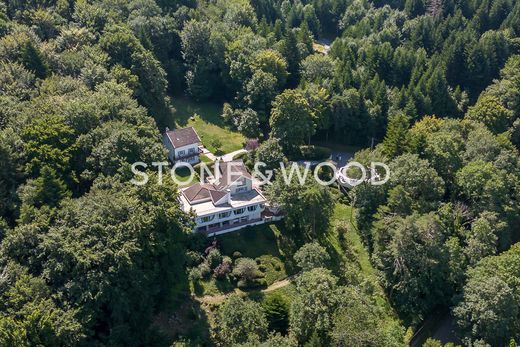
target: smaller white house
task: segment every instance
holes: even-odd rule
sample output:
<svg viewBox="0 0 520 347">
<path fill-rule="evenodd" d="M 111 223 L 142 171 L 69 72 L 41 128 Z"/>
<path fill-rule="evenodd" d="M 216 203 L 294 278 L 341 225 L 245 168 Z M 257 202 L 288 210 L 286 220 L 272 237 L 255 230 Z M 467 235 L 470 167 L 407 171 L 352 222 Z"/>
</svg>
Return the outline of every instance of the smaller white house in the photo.
<svg viewBox="0 0 520 347">
<path fill-rule="evenodd" d="M 191 164 L 196 164 L 200 162 L 200 158 L 199 156 L 201 152 L 200 145 L 201 147 L 201 140 L 193 127 L 189 127 L 180 129 L 170 130 L 167 127 L 163 137 L 163 142 L 169 152 L 169 158 L 173 163 L 178 162 L 185 162 Z"/>
</svg>

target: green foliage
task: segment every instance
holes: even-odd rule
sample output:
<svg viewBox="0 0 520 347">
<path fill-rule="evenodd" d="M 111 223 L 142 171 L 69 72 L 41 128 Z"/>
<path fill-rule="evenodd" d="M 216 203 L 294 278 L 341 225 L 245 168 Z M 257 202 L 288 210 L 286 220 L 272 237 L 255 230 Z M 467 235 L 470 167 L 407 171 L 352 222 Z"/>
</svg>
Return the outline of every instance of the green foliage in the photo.
<svg viewBox="0 0 520 347">
<path fill-rule="evenodd" d="M 271 202 L 285 211 L 285 216 L 284 220 L 287 227 L 298 230 L 304 233 L 307 238 L 312 239 L 327 230 L 333 211 L 334 202 L 331 193 L 328 188 L 317 183 L 311 176 L 312 171 L 307 172 L 307 177 L 303 176 L 304 172 L 299 167 L 289 166 L 285 172 L 279 170 L 274 181 L 266 190 Z M 300 174 L 303 179 L 301 184 L 297 174 Z"/>
<path fill-rule="evenodd" d="M 269 324 L 269 329 L 285 334 L 287 332 L 289 324 L 289 310 L 290 306 L 286 299 L 280 295 L 271 295 L 261 302 L 264 311 Z"/>
<path fill-rule="evenodd" d="M 233 274 L 243 281 L 247 282 L 251 282 L 258 277 L 259 273 L 258 266 L 255 260 L 248 258 L 238 258 L 233 270 Z"/>
<path fill-rule="evenodd" d="M 337 278 L 332 275 L 329 270 L 321 268 L 317 268 L 305 272 L 299 277 L 296 284 L 297 294 L 291 306 L 290 316 L 290 325 L 293 332 L 300 341 L 304 341 L 311 336 L 314 331 L 321 333 L 327 332 L 332 326 L 332 319 L 331 314 L 339 303 L 339 299 L 337 291 Z"/>
<path fill-rule="evenodd" d="M 270 120 L 271 132 L 270 136 L 279 139 L 281 145 L 286 151 L 291 150 L 309 140 L 311 135 L 314 133 L 313 114 L 307 101 L 299 91 L 295 90 L 286 90 L 274 99 Z"/>
<path fill-rule="evenodd" d="M 272 170 L 280 168 L 280 163 L 286 163 L 287 159 L 284 154 L 282 148 L 279 143 L 279 140 L 275 138 L 270 138 L 259 145 L 255 152 L 255 158 L 257 162 L 262 162 L 266 164 L 265 169 L 268 170 Z M 259 169 L 264 169 L 263 167 Z"/>
<path fill-rule="evenodd" d="M 268 321 L 260 305 L 252 301 L 243 299 L 236 295 L 232 295 L 225 301 L 219 309 L 217 317 L 218 329 L 218 334 L 221 341 L 226 345 L 238 344 L 265 338 L 267 334 Z"/>
<path fill-rule="evenodd" d="M 470 107 L 465 117 L 470 120 L 481 122 L 495 133 L 499 133 L 505 131 L 511 124 L 513 112 L 504 107 L 497 97 L 489 95 L 483 95 L 474 106 Z"/>
<path fill-rule="evenodd" d="M 409 120 L 406 115 L 402 113 L 398 113 L 389 119 L 389 122 L 386 134 L 383 143 L 384 154 L 390 157 L 394 157 L 402 154 L 406 152 L 408 145 L 409 137 L 408 139 Z"/>
<path fill-rule="evenodd" d="M 464 287 L 463 299 L 454 310 L 454 314 L 467 337 L 473 340 L 481 339 L 492 345 L 509 343 L 510 339 L 518 339 L 518 329 L 520 322 L 520 313 L 518 309 L 518 288 L 517 281 L 520 276 L 519 259 L 520 251 L 518 243 L 508 251 L 498 256 L 488 257 L 483 260 L 474 268 L 469 271 L 468 280 Z"/>
<path fill-rule="evenodd" d="M 33 72 L 37 78 L 44 79 L 49 73 L 49 68 L 42 54 L 34 45 L 31 41 L 27 41 L 24 46 L 21 53 L 21 60 L 23 64 L 28 70 Z"/>
<path fill-rule="evenodd" d="M 314 242 L 312 243 L 308 243 L 304 245 L 294 254 L 294 258 L 297 264 L 303 271 L 307 271 L 311 270 L 315 268 L 321 268 L 325 267 L 326 263 L 330 258 L 325 248 L 321 246 L 318 243 Z"/>
</svg>

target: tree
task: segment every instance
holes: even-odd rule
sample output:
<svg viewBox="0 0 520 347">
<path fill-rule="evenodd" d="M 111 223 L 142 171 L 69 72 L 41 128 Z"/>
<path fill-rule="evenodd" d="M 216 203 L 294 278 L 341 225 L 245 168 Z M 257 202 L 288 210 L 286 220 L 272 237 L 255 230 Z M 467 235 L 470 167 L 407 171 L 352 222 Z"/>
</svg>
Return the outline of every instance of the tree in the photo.
<svg viewBox="0 0 520 347">
<path fill-rule="evenodd" d="M 290 318 L 290 326 L 299 341 L 305 341 L 315 331 L 319 333 L 326 333 L 332 326 L 332 320 L 333 312 L 338 307 L 337 278 L 332 275 L 330 271 L 322 268 L 317 268 L 303 273 L 297 278 L 296 285 L 296 295 L 291 305 Z"/>
<path fill-rule="evenodd" d="M 407 116 L 403 113 L 397 113 L 389 119 L 387 130 L 383 143 L 384 154 L 390 157 L 394 157 L 404 153 L 407 150 L 409 141 L 408 128 L 409 130 L 409 120 Z"/>
<path fill-rule="evenodd" d="M 128 345 L 141 341 L 145 344 L 146 337 L 143 331 L 151 323 L 153 307 L 165 298 L 164 293 L 175 296 L 183 289 L 177 285 L 185 282 L 184 253 L 183 239 L 190 227 L 186 227 L 188 219 L 181 211 L 173 190 L 154 185 L 136 186 L 121 183 L 113 179 L 99 179 L 89 192 L 78 199 L 73 199 L 62 208 L 56 221 L 45 234 L 40 246 L 40 257 L 46 260 L 41 265 L 53 292 L 53 297 L 59 297 L 64 306 L 75 310 L 75 316 L 88 330 L 88 340 L 92 343 L 107 343 L 116 342 Z M 109 333 L 99 335 L 94 326 L 112 326 Z"/>
<path fill-rule="evenodd" d="M 248 105 L 258 112 L 260 120 L 264 123 L 268 120 L 272 102 L 278 93 L 277 80 L 275 76 L 269 73 L 260 70 L 255 72 L 251 78 L 247 83 L 245 87 L 246 93 L 247 94 L 245 98 Z"/>
<path fill-rule="evenodd" d="M 7 346 L 60 345 L 74 345 L 85 341 L 85 329 L 75 317 L 75 310 L 65 310 L 61 308 L 53 301 L 51 291 L 43 279 L 29 275 L 26 270 L 21 267 L 11 265 L 11 267 L 2 269 L 1 276 L 6 276 L 5 280 L 11 280 L 13 284 L 1 292 L 2 303 L 1 308 L 4 313 L 0 318 L 0 345 Z"/>
<path fill-rule="evenodd" d="M 262 302 L 262 307 L 266 315 L 266 317 L 269 323 L 269 330 L 274 330 L 280 333 L 284 334 L 287 332 L 289 323 L 289 312 L 290 306 L 288 301 L 281 295 L 270 295 L 265 298 Z"/>
<path fill-rule="evenodd" d="M 300 91 L 294 90 L 286 90 L 276 97 L 273 103 L 270 120 L 271 132 L 270 136 L 279 139 L 281 146 L 287 151 L 294 151 L 296 147 L 303 144 L 314 134 L 313 115 L 308 103 Z"/>
<path fill-rule="evenodd" d="M 452 289 L 445 285 L 448 268 L 447 263 L 447 253 L 444 245 L 445 237 L 437 216 L 433 213 L 422 215 L 415 213 L 407 217 L 391 216 L 382 217 L 376 224 L 374 254 L 375 262 L 378 268 L 384 272 L 388 286 L 392 288 L 391 300 L 395 303 L 396 307 L 410 319 L 416 319 L 441 303 L 446 302 L 451 297 Z"/>
<path fill-rule="evenodd" d="M 506 130 L 510 126 L 513 119 L 513 112 L 504 107 L 497 96 L 483 94 L 474 106 L 470 107 L 464 118 L 474 121 L 481 122 L 489 128 L 493 133 L 500 133 Z"/>
<path fill-rule="evenodd" d="M 301 64 L 301 73 L 302 79 L 308 82 L 319 82 L 327 79 L 331 79 L 334 75 L 334 66 L 333 62 L 329 56 L 317 53 L 316 54 L 310 55 L 303 60 Z"/>
<path fill-rule="evenodd" d="M 389 181 L 388 188 L 395 187 L 401 185 L 403 189 L 410 197 L 413 202 L 412 206 L 415 211 L 421 211 L 426 212 L 436 209 L 444 194 L 445 189 L 444 182 L 426 159 L 420 159 L 416 154 L 405 154 L 393 159 L 389 166 L 391 173 Z"/>
<path fill-rule="evenodd" d="M 24 141 L 27 158 L 27 163 L 26 172 L 31 175 L 36 176 L 43 166 L 47 166 L 54 169 L 61 175 L 70 171 L 69 161 L 71 157 L 71 152 L 75 137 L 74 130 L 66 123 L 64 117 L 53 114 L 46 114 L 39 117 L 35 118 L 21 130 L 21 136 Z"/>
<path fill-rule="evenodd" d="M 457 172 L 456 177 L 456 185 L 462 197 L 466 199 L 471 205 L 475 211 L 495 211 L 500 210 L 504 202 L 508 200 L 508 190 L 503 179 L 504 175 L 503 171 L 498 169 L 492 164 L 478 160 L 469 163 Z"/>
<path fill-rule="evenodd" d="M 246 282 L 250 282 L 258 277 L 259 272 L 258 267 L 256 261 L 250 258 L 239 258 L 236 262 L 235 266 L 233 270 L 233 274 L 242 280 Z"/>
<path fill-rule="evenodd" d="M 255 111 L 250 108 L 241 111 L 238 117 L 237 128 L 245 137 L 250 138 L 254 138 L 258 137 L 259 133 L 259 119 L 258 115 Z"/>
<path fill-rule="evenodd" d="M 280 91 L 285 85 L 287 77 L 287 64 L 285 60 L 281 54 L 276 51 L 269 49 L 258 52 L 253 58 L 252 67 L 254 72 L 261 71 L 267 73 L 273 76 L 277 79 L 277 87 Z"/>
<path fill-rule="evenodd" d="M 513 338 L 518 339 L 520 329 L 519 288 L 516 283 L 520 277 L 520 244 L 515 244 L 511 249 L 497 256 L 486 257 L 468 272 L 468 280 L 464 287 L 462 301 L 452 310 L 459 325 L 467 337 L 473 340 L 482 339 L 490 345 L 505 345 Z"/>
<path fill-rule="evenodd" d="M 319 234 L 324 232 L 328 229 L 333 210 L 334 202 L 328 187 L 322 186 L 308 175 L 302 185 L 300 184 L 296 173 L 286 182 L 285 177 L 289 178 L 290 173 L 286 171 L 286 176 L 282 172 L 278 172 L 272 185 L 268 187 L 266 192 L 273 204 L 280 207 L 284 211 L 285 215 L 284 219 L 286 226 L 292 229 L 299 230 L 309 239 L 313 239 Z M 290 172 L 290 167 L 286 170 Z"/>
<path fill-rule="evenodd" d="M 49 68 L 42 54 L 29 39 L 25 44 L 21 53 L 21 58 L 22 62 L 26 69 L 33 72 L 37 78 L 44 79 L 49 73 Z"/>
<path fill-rule="evenodd" d="M 257 162 L 261 162 L 266 164 L 265 170 L 272 170 L 280 168 L 280 163 L 286 163 L 287 159 L 284 154 L 281 146 L 278 139 L 274 138 L 269 138 L 269 139 L 260 144 L 260 146 L 256 149 L 255 153 L 255 157 Z"/>
<path fill-rule="evenodd" d="M 287 83 L 289 87 L 296 86 L 299 79 L 299 68 L 301 59 L 300 54 L 298 49 L 296 36 L 293 29 L 288 29 L 286 33 L 283 43 L 282 49 L 282 53 L 287 63 L 287 70 L 289 74 Z"/>
<path fill-rule="evenodd" d="M 218 335 L 223 344 L 230 345 L 238 344 L 256 340 L 264 339 L 267 335 L 268 322 L 262 308 L 259 304 L 247 299 L 245 300 L 236 295 L 232 295 L 225 301 L 219 309 L 217 315 Z"/>
<path fill-rule="evenodd" d="M 320 267 L 325 267 L 325 263 L 330 259 L 330 257 L 325 248 L 320 245 L 316 242 L 304 244 L 294 255 L 294 259 L 296 263 L 303 271 L 307 271 Z"/>
</svg>

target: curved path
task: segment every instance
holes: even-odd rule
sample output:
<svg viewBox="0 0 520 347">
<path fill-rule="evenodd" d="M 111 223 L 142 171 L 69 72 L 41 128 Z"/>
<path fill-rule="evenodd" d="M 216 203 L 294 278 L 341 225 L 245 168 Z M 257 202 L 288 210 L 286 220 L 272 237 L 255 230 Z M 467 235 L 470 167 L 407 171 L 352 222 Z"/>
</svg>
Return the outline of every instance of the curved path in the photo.
<svg viewBox="0 0 520 347">
<path fill-rule="evenodd" d="M 221 303 L 229 296 L 238 292 L 236 288 L 235 290 L 225 294 L 217 295 L 211 296 L 213 295 L 207 295 L 200 297 L 194 296 L 194 299 L 202 303 L 216 305 Z M 263 293 L 267 293 L 284 287 L 290 284 L 294 277 L 294 275 L 273 283 L 264 289 L 259 291 Z"/>
</svg>

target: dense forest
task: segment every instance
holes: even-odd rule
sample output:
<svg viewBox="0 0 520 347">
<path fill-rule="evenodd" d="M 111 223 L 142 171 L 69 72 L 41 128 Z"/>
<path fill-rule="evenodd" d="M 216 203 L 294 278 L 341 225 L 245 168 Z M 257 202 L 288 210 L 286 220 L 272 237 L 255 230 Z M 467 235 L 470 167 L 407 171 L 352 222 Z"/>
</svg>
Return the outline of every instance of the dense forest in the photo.
<svg viewBox="0 0 520 347">
<path fill-rule="evenodd" d="M 0 1 L 0 346 L 406 346 L 422 322 L 439 310 L 450 312 L 463 346 L 516 346 L 520 341 L 520 244 L 520 125 L 520 1 L 510 0 L 39 0 L 19 1 Z M 247 257 L 234 262 L 201 235 L 193 234 L 191 216 L 180 210 L 176 185 L 131 185 L 131 163 L 167 160 L 160 133 L 177 117 L 176 98 L 220 105 L 224 127 L 260 142 L 247 161 L 260 160 L 275 168 L 278 162 L 296 159 L 310 143 L 358 146 L 354 159 L 362 163 L 386 162 L 392 170 L 388 184 L 377 186 L 363 183 L 348 191 L 318 187 L 314 182 L 284 186 L 278 178 L 266 193 L 287 215 L 281 225 L 288 243 L 298 245 L 296 252 L 287 256 L 297 269 L 291 302 L 277 298 L 260 301 L 233 295 L 209 311 L 209 322 L 202 324 L 204 309 L 193 310 L 189 319 L 176 321 L 175 326 L 193 325 L 174 334 L 165 333 L 157 319 L 165 312 L 175 312 L 192 299 L 190 284 L 200 276 L 236 277 L 239 284 L 254 282 L 259 265 Z M 342 235 L 357 232 L 369 257 L 368 266 L 347 261 L 359 257 Z M 332 222 L 335 203 L 351 205 L 356 228 Z M 347 260 L 341 259 L 326 245 L 328 229 L 338 235 Z M 362 267 L 372 266 L 378 283 L 365 280 Z M 442 346 L 441 342 L 429 338 L 425 346 Z"/>
</svg>

